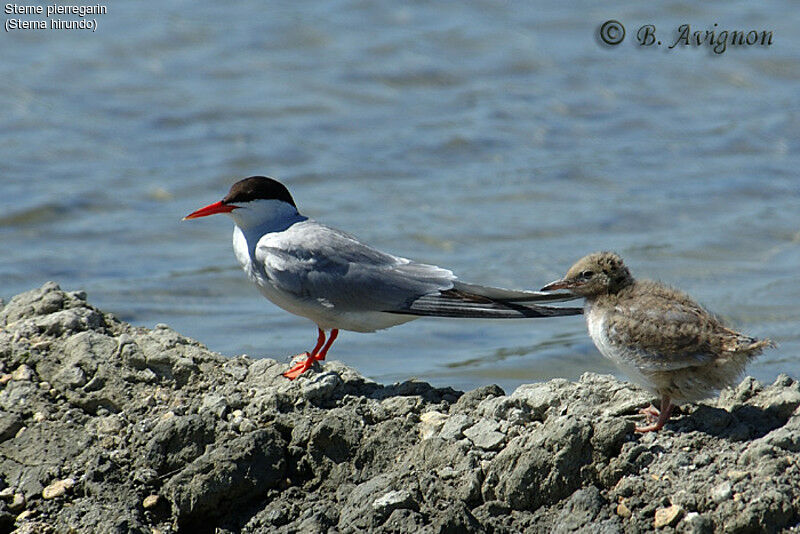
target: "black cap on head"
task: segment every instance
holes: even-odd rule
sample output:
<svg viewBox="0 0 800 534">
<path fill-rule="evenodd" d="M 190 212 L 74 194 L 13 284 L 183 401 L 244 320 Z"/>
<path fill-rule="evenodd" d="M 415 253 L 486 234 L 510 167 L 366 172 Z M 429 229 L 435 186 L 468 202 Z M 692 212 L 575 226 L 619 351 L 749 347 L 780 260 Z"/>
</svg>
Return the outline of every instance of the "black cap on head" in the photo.
<svg viewBox="0 0 800 534">
<path fill-rule="evenodd" d="M 232 185 L 228 193 L 221 201 L 225 204 L 234 204 L 238 202 L 247 202 L 260 199 L 270 200 L 273 199 L 280 200 L 288 203 L 297 208 L 289 192 L 285 186 L 279 182 L 271 178 L 262 176 L 253 176 L 241 180 Z"/>
</svg>

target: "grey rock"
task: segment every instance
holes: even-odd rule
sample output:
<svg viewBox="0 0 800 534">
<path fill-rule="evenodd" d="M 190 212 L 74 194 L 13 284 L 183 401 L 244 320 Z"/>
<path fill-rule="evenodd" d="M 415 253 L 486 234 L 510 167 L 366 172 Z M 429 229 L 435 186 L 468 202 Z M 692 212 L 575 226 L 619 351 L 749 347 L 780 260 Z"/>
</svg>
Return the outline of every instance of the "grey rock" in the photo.
<svg viewBox="0 0 800 534">
<path fill-rule="evenodd" d="M 582 467 L 591 461 L 592 451 L 590 440 L 592 433 L 591 425 L 575 418 L 561 417 L 554 419 L 550 427 L 540 426 L 530 433 L 514 439 L 497 455 L 488 472 L 483 487 L 485 499 L 497 498 L 506 502 L 514 509 L 524 509 L 553 504 L 571 493 L 582 484 Z"/>
<path fill-rule="evenodd" d="M 6 412 L 0 412 L 0 442 L 13 438 L 24 425 L 22 418 L 19 414 Z"/>
<path fill-rule="evenodd" d="M 372 507 L 375 512 L 381 516 L 387 517 L 395 510 L 405 508 L 416 509 L 417 505 L 410 492 L 403 490 L 392 490 L 379 497 L 372 502 Z"/>
<path fill-rule="evenodd" d="M 200 408 L 201 412 L 208 412 L 214 415 L 218 418 L 222 418 L 228 410 L 229 406 L 227 400 L 223 395 L 212 393 L 205 395 L 202 400 Z"/>
<path fill-rule="evenodd" d="M 439 437 L 446 440 L 459 439 L 463 437 L 464 430 L 473 424 L 472 418 L 464 414 L 459 414 L 457 413 L 450 416 L 443 426 L 439 433 Z"/>
<path fill-rule="evenodd" d="M 228 507 L 239 507 L 262 498 L 266 491 L 279 485 L 287 467 L 284 455 L 285 441 L 274 429 L 264 429 L 221 443 L 197 459 L 167 482 L 164 487 L 164 494 L 172 504 L 174 512 L 180 521 L 192 523 L 224 514 Z"/>
<path fill-rule="evenodd" d="M 206 446 L 214 442 L 215 438 L 214 428 L 215 424 L 213 417 L 205 414 L 193 414 L 184 416 L 173 416 L 161 420 L 152 428 L 142 433 L 137 439 L 146 440 L 140 460 L 144 466 L 155 469 L 159 473 L 167 473 L 194 460 L 205 452 Z"/>
<path fill-rule="evenodd" d="M 334 392 L 342 383 L 341 377 L 334 372 L 325 372 L 312 378 L 302 386 L 302 394 L 308 401 L 317 402 L 329 399 Z"/>
<path fill-rule="evenodd" d="M 499 450 L 505 442 L 505 434 L 498 431 L 500 426 L 498 422 L 482 419 L 482 420 L 463 431 L 464 436 L 468 438 L 474 445 L 482 449 L 489 450 Z"/>
<path fill-rule="evenodd" d="M 730 481 L 725 481 L 711 489 L 711 497 L 714 502 L 718 504 L 723 502 L 731 498 L 733 494 L 732 485 Z"/>
<path fill-rule="evenodd" d="M 483 386 L 471 391 L 464 393 L 458 400 L 453 407 L 453 413 L 469 413 L 474 411 L 481 402 L 488 398 L 504 397 L 506 392 L 496 384 L 491 385 Z"/>
<path fill-rule="evenodd" d="M 633 433 L 639 409 L 651 400 L 645 391 L 608 375 L 584 374 L 577 383 L 561 379 L 522 386 L 510 395 L 493 385 L 462 393 L 413 380 L 386 386 L 370 381 L 339 362 L 324 362 L 317 372 L 293 382 L 282 378 L 286 360 L 226 359 L 163 325 L 151 330 L 125 324 L 89 305 L 82 294 L 62 292 L 54 283 L 12 298 L 0 312 L 0 533 L 12 530 L 18 513 L 31 514 L 20 524 L 29 529 L 87 532 L 340 532 L 653 532 L 657 510 L 664 530 L 699 533 L 777 531 L 795 528 L 800 512 L 800 384 L 784 375 L 768 386 L 748 377 L 717 400 L 685 405 L 661 432 L 644 435 Z M 71 478 L 70 489 L 54 487 L 42 498 L 46 486 Z"/>
<path fill-rule="evenodd" d="M 343 505 L 338 524 L 340 528 L 352 527 L 357 529 L 373 527 L 381 523 L 384 518 L 381 513 L 391 510 L 377 510 L 372 506 L 375 501 L 389 492 L 394 479 L 389 475 L 379 475 L 358 485 L 351 491 Z"/>
</svg>

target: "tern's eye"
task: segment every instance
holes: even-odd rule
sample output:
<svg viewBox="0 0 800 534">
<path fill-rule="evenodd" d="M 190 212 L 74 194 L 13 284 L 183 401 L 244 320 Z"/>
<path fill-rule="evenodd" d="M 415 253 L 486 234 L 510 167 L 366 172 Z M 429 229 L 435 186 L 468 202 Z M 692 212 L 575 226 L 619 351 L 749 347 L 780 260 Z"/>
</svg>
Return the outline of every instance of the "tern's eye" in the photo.
<svg viewBox="0 0 800 534">
<path fill-rule="evenodd" d="M 594 272 L 590 270 L 586 270 L 582 272 L 581 271 L 580 276 L 583 278 L 588 279 L 594 276 Z"/>
</svg>

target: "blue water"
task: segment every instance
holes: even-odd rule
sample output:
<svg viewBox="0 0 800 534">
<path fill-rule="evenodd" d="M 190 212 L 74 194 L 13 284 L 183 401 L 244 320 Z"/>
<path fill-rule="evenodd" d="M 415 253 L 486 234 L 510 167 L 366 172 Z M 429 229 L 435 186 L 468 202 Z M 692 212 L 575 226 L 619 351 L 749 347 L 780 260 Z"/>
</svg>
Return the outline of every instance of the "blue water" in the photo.
<svg viewBox="0 0 800 534">
<path fill-rule="evenodd" d="M 779 342 L 748 370 L 765 381 L 784 371 L 800 377 L 800 13 L 792 1 L 691 4 L 671 0 L 656 5 L 616 2 L 422 2 L 381 6 L 361 1 L 219 3 L 197 1 L 108 3 L 95 31 L 3 31 L 0 85 L 5 101 L 0 119 L 0 294 L 5 298 L 53 279 L 67 289 L 87 289 L 91 302 L 134 324 L 151 327 L 161 321 L 227 355 L 283 358 L 313 346 L 314 324 L 274 307 L 250 287 L 235 262 L 230 246 L 231 221 L 223 216 L 183 223 L 180 217 L 222 197 L 235 179 L 265 173 L 286 182 L 303 213 L 355 234 L 383 250 L 453 269 L 464 281 L 534 289 L 559 276 L 583 254 L 604 248 L 620 251 L 636 275 L 660 279 L 685 289 L 741 330 Z M 342 333 L 330 355 L 383 382 L 416 378 L 461 389 L 494 382 L 506 387 L 553 377 L 575 378 L 585 371 L 615 372 L 590 343 L 581 317 L 498 322 L 424 319 L 375 334 Z M 770 29 L 773 46 L 732 49 L 717 56 L 705 48 L 641 49 L 631 42 L 637 26 L 654 23 L 665 36 L 687 21 L 697 28 Z M 595 30 L 611 17 L 627 25 L 627 41 L 612 49 L 599 46 Z"/>
</svg>

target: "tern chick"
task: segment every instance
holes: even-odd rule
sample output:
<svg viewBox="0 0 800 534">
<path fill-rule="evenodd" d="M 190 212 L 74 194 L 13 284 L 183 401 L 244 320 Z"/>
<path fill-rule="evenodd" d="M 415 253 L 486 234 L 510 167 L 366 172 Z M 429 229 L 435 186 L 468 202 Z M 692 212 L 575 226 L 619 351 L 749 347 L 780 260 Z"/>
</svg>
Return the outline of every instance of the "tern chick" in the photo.
<svg viewBox="0 0 800 534">
<path fill-rule="evenodd" d="M 638 433 L 660 430 L 669 419 L 674 403 L 689 402 L 706 398 L 738 381 L 747 363 L 773 343 L 767 339 L 759 340 L 732 330 L 684 293 L 654 281 L 635 280 L 619 255 L 611 252 L 598 252 L 584 257 L 570 268 L 563 279 L 547 284 L 542 291 L 564 289 L 586 299 L 584 310 L 590 336 L 601 353 L 612 361 L 634 381 L 660 397 L 661 410 L 651 406 L 640 411 L 653 424 L 637 428 Z"/>
</svg>

